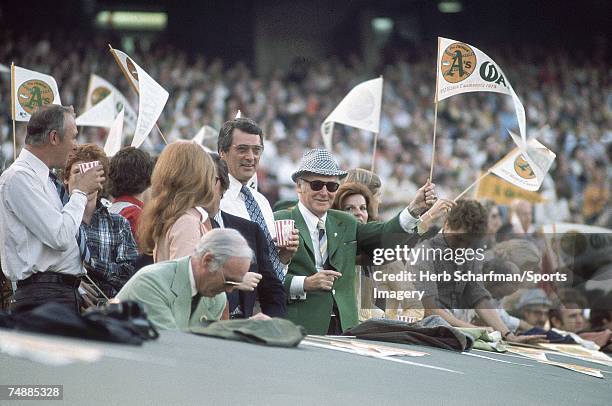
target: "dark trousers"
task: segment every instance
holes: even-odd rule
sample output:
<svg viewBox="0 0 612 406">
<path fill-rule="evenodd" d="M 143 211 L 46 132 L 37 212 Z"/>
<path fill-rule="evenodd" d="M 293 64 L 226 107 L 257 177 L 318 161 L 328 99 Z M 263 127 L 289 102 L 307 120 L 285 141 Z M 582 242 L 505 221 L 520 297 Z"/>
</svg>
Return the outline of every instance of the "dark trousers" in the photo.
<svg viewBox="0 0 612 406">
<path fill-rule="evenodd" d="M 341 325 L 340 314 L 336 303 L 334 299 L 333 303 L 333 307 L 332 314 L 333 314 L 330 319 L 330 323 L 328 327 L 328 331 L 327 334 L 330 335 L 341 335 L 342 333 L 342 329 Z"/>
<path fill-rule="evenodd" d="M 14 294 L 11 310 L 13 314 L 21 313 L 29 311 L 40 305 L 51 302 L 58 303 L 67 306 L 79 314 L 82 300 L 78 290 L 78 280 L 71 284 L 54 281 L 44 281 L 44 277 L 42 280 L 29 283 L 29 284 L 18 287 Z"/>
</svg>

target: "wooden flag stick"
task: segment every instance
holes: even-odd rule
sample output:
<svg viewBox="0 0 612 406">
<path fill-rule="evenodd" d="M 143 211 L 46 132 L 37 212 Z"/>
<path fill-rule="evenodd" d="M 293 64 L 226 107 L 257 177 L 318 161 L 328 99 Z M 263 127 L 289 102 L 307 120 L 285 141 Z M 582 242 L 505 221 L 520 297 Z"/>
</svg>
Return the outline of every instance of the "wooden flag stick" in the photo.
<svg viewBox="0 0 612 406">
<path fill-rule="evenodd" d="M 14 146 L 13 153 L 13 161 L 15 161 L 17 156 L 16 133 L 16 126 L 15 117 L 16 113 L 15 98 L 15 75 L 14 62 L 11 62 L 11 103 L 12 119 L 13 141 Z"/>
<path fill-rule="evenodd" d="M 114 51 L 114 50 L 110 44 L 108 44 L 111 53 L 117 64 L 135 92 L 139 95 L 139 90 L 130 78 L 129 76 L 129 72 L 126 71 L 123 65 L 119 59 Z M 155 128 L 156 128 L 165 144 L 167 145 L 168 143 L 157 123 L 155 123 Z"/>
<path fill-rule="evenodd" d="M 378 132 L 376 132 L 374 136 L 374 143 L 372 157 L 371 164 L 371 168 L 370 170 L 373 174 L 374 170 L 375 160 L 376 155 L 377 147 Z"/>
<path fill-rule="evenodd" d="M 438 37 L 437 45 L 436 68 L 436 81 L 434 99 L 434 117 L 433 134 L 432 147 L 431 162 L 430 169 L 429 182 L 432 182 L 433 176 L 433 169 L 435 160 L 436 138 L 437 119 L 438 105 L 438 100 L 437 98 L 439 82 L 438 79 L 438 69 L 440 69 L 440 59 L 439 61 L 440 53 L 440 37 Z"/>
<path fill-rule="evenodd" d="M 377 149 L 377 141 L 380 130 L 380 119 L 382 115 L 382 91 L 381 93 L 381 106 L 379 116 L 379 121 L 378 130 L 375 134 L 374 139 L 374 143 L 372 155 L 371 168 L 370 170 L 373 174 L 374 170 L 375 160 Z M 379 76 L 382 81 L 383 77 L 381 74 L 380 76 Z"/>
<path fill-rule="evenodd" d="M 456 202 L 467 193 L 470 189 L 481 181 L 485 177 L 491 173 L 492 168 L 491 168 L 482 175 L 475 181 L 470 185 L 454 199 L 454 202 Z"/>
</svg>

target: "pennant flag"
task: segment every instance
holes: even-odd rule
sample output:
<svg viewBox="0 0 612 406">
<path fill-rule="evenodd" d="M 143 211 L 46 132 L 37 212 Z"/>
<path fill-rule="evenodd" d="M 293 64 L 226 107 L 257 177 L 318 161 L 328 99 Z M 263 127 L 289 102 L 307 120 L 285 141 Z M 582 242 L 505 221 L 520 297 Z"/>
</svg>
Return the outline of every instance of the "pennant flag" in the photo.
<svg viewBox="0 0 612 406">
<path fill-rule="evenodd" d="M 162 87 L 143 69 L 138 65 L 126 54 L 119 50 L 111 48 L 111 52 L 120 66 L 126 76 L 139 95 L 139 102 L 138 117 L 133 139 L 131 145 L 137 148 L 142 144 L 156 123 L 168 99 L 169 93 Z"/>
<path fill-rule="evenodd" d="M 236 119 L 241 118 L 242 118 L 242 114 L 240 110 L 240 108 L 237 112 L 237 113 L 235 117 Z"/>
<path fill-rule="evenodd" d="M 115 118 L 115 109 L 114 98 L 112 94 L 108 94 L 105 98 L 76 118 L 76 126 L 82 126 L 111 127 Z"/>
<path fill-rule="evenodd" d="M 210 126 L 206 125 L 204 125 L 198 132 L 194 137 L 192 140 L 198 144 L 202 145 L 203 141 L 208 139 L 212 139 L 218 136 L 218 131 L 216 130 Z"/>
<path fill-rule="evenodd" d="M 325 148 L 331 151 L 332 147 L 332 141 L 333 127 L 334 123 L 340 123 L 349 126 L 377 133 L 379 133 L 380 115 L 382 100 L 383 79 L 381 77 L 360 83 L 352 89 L 325 120 L 321 126 L 321 131 Z"/>
<path fill-rule="evenodd" d="M 13 65 L 12 80 L 13 107 L 12 116 L 15 121 L 29 121 L 32 113 L 38 108 L 44 105 L 53 104 L 61 104 L 60 96 L 57 84 L 54 78 L 48 75 L 26 69 Z"/>
<path fill-rule="evenodd" d="M 114 117 L 123 109 L 125 109 L 124 118 L 128 132 L 132 132 L 135 130 L 137 121 L 137 114 L 126 97 L 114 86 L 109 82 L 96 74 L 91 74 L 85 104 L 85 111 L 87 111 L 100 102 L 105 99 L 107 95 L 112 94 L 113 96 L 113 103 L 115 108 Z M 81 124 L 85 126 L 89 124 Z"/>
<path fill-rule="evenodd" d="M 461 93 L 474 92 L 480 91 L 502 93 L 512 97 L 519 127 L 519 132 L 524 142 L 526 139 L 526 127 L 525 110 L 519 99 L 502 70 L 491 58 L 478 49 L 468 44 L 450 39 L 439 37 L 437 76 L 436 102 Z"/>
<path fill-rule="evenodd" d="M 515 148 L 492 168 L 491 172 L 514 185 L 526 190 L 532 191 L 536 191 L 540 188 L 545 176 L 556 156 L 555 154 L 535 139 L 531 138 L 523 147 Z M 511 133 L 513 138 L 518 136 Z"/>
<path fill-rule="evenodd" d="M 532 203 L 540 203 L 546 200 L 544 198 L 540 193 L 525 190 L 510 183 L 492 174 L 490 174 L 483 178 L 478 184 L 475 198 L 479 199 L 484 198 L 493 200 L 496 204 L 505 205 L 509 205 L 516 199 L 526 200 Z"/>
<path fill-rule="evenodd" d="M 122 109 L 117 116 L 112 125 L 108 134 L 104 149 L 105 154 L 109 157 L 113 156 L 121 149 L 122 143 L 122 139 L 124 119 L 124 111 L 126 110 Z"/>
<path fill-rule="evenodd" d="M 139 91 L 139 77 L 136 63 L 126 54 L 119 50 L 115 49 L 111 47 L 111 52 L 115 58 L 116 61 L 119 65 L 124 74 L 129 81 L 134 90 Z"/>
</svg>

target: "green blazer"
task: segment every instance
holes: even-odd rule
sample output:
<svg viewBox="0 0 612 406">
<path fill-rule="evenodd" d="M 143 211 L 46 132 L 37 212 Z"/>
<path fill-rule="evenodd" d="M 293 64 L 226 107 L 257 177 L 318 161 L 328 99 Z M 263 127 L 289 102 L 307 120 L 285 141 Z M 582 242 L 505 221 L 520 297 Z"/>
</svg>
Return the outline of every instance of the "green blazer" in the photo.
<svg viewBox="0 0 612 406">
<path fill-rule="evenodd" d="M 358 318 L 355 294 L 355 263 L 357 253 L 370 253 L 374 248 L 386 246 L 384 241 L 386 235 L 400 233 L 408 236 L 399 224 L 399 215 L 386 222 L 372 222 L 362 225 L 350 213 L 334 210 L 327 211 L 326 230 L 330 265 L 338 272 L 342 273 L 342 277 L 335 281 L 333 291 L 319 291 L 307 292 L 306 300 L 291 300 L 290 295 L 290 286 L 294 276 L 309 276 L 316 273 L 314 250 L 313 243 L 306 224 L 297 206 L 290 209 L 274 212 L 275 220 L 293 219 L 299 232 L 299 247 L 290 264 L 284 283 L 289 301 L 287 309 L 287 318 L 297 324 L 304 326 L 309 334 L 327 334 L 333 305 L 332 297 L 336 301 L 340 315 L 341 328 L 344 331 L 358 324 Z"/>
<path fill-rule="evenodd" d="M 138 302 L 144 306 L 148 317 L 155 326 L 161 329 L 172 329 L 187 330 L 192 327 L 201 326 L 201 320 L 219 320 L 225 307 L 226 297 L 224 292 L 214 297 L 199 297 L 197 306 L 192 313 L 192 299 L 191 286 L 189 278 L 189 262 L 192 257 L 184 257 L 176 260 L 166 261 L 147 266 L 138 271 L 122 288 L 116 297 L 119 301 L 132 300 Z"/>
</svg>

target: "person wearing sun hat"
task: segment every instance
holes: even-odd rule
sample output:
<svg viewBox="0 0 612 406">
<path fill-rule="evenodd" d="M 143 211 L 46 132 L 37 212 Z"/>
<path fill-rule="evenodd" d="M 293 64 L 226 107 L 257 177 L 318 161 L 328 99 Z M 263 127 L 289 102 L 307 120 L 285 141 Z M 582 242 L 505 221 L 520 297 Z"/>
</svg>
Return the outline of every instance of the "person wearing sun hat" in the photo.
<svg viewBox="0 0 612 406">
<path fill-rule="evenodd" d="M 293 219 L 299 232 L 299 247 L 288 268 L 284 283 L 288 298 L 287 318 L 293 322 L 304 326 L 309 334 L 338 334 L 356 325 L 358 321 L 354 284 L 356 254 L 361 253 L 371 253 L 373 249 L 383 247 L 383 236 L 390 234 L 405 234 L 404 243 L 409 237 L 412 244 L 416 243 L 417 227 L 421 221 L 419 217 L 427 212 L 434 218 L 445 212 L 452 206 L 452 202 L 436 198 L 434 184 L 428 183 L 419 189 L 415 197 L 402 212 L 387 222 L 373 222 L 361 224 L 349 213 L 330 209 L 340 182 L 347 174 L 339 166 L 330 152 L 324 149 L 313 149 L 305 153 L 298 170 L 290 177 L 295 182 L 299 201 L 293 208 L 279 211 L 274 214 L 276 220 Z"/>
</svg>

